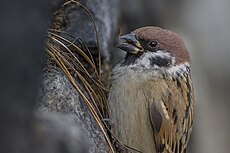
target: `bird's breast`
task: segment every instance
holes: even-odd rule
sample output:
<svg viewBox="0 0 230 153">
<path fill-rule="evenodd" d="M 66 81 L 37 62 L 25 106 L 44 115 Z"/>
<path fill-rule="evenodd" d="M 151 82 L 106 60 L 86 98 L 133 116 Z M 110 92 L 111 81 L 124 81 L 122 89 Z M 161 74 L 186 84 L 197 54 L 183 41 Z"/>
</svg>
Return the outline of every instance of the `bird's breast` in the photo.
<svg viewBox="0 0 230 153">
<path fill-rule="evenodd" d="M 150 119 L 149 108 L 150 101 L 152 102 L 154 96 L 160 96 L 164 89 L 163 84 L 166 82 L 153 76 L 148 76 L 148 74 L 143 74 L 125 73 L 127 74 L 119 77 L 119 79 L 113 79 L 113 80 L 109 95 L 109 102 L 110 116 L 114 122 L 114 129 L 115 133 L 121 141 L 127 145 L 143 152 L 148 153 L 154 152 L 154 142 L 153 131 Z M 156 89 L 152 89 L 153 86 Z M 153 93 L 152 90 L 156 90 Z M 148 82 L 151 81 L 151 83 Z"/>
</svg>

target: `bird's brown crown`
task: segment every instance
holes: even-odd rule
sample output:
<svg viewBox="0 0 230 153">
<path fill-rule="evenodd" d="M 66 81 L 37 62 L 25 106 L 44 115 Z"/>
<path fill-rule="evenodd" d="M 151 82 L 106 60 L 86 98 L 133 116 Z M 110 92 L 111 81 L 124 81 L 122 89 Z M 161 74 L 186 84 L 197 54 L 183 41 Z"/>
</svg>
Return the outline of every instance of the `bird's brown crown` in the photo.
<svg viewBox="0 0 230 153">
<path fill-rule="evenodd" d="M 146 26 L 148 27 L 144 27 L 134 30 L 133 33 L 137 35 L 138 39 L 137 37 L 138 40 L 142 39 L 143 40 L 150 41 L 152 40 L 157 41 L 157 48 L 170 52 L 175 58 L 175 64 L 178 64 L 186 62 L 190 62 L 190 59 L 188 51 L 184 43 L 182 38 L 177 34 L 174 32 L 157 27 L 151 26 Z"/>
</svg>

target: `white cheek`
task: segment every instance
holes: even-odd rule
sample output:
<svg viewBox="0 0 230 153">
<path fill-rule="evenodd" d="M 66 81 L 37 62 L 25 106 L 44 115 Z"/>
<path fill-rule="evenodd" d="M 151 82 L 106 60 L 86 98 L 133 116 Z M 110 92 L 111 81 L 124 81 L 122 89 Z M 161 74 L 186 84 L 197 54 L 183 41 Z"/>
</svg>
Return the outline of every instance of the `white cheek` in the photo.
<svg viewBox="0 0 230 153">
<path fill-rule="evenodd" d="M 141 66 L 146 68 L 149 69 L 152 67 L 156 68 L 160 68 L 158 67 L 160 66 L 154 65 L 155 66 L 151 65 L 150 61 L 152 61 L 149 59 L 157 57 L 166 58 L 170 59 L 171 58 L 172 60 L 172 64 L 176 63 L 175 62 L 175 58 L 173 56 L 172 58 L 170 54 L 171 53 L 164 52 L 160 50 L 156 52 L 151 52 L 145 53 L 145 55 L 139 58 L 137 64 L 138 62 Z"/>
<path fill-rule="evenodd" d="M 148 52 L 144 54 L 139 58 L 136 60 L 134 64 L 123 66 L 120 64 L 117 65 L 113 70 L 113 79 L 119 78 L 119 77 L 124 75 L 128 73 L 133 73 L 134 71 L 138 73 L 138 74 L 142 74 L 148 72 L 149 72 L 153 75 L 151 76 L 163 76 L 161 75 L 167 73 L 175 77 L 177 77 L 179 73 L 180 74 L 182 75 L 186 73 L 189 73 L 190 64 L 186 62 L 179 65 L 174 66 L 175 62 L 175 58 L 173 57 L 171 57 L 170 53 L 165 52 L 161 51 L 156 51 L 158 52 Z M 150 59 L 154 58 L 158 58 L 158 57 L 170 59 L 170 57 L 172 61 L 172 65 L 168 67 L 160 67 L 151 63 L 152 60 Z M 124 61 L 120 62 L 123 63 Z"/>
<path fill-rule="evenodd" d="M 139 65 L 148 69 L 150 68 L 151 64 L 148 56 L 144 56 L 143 58 L 139 59 L 138 60 Z"/>
</svg>

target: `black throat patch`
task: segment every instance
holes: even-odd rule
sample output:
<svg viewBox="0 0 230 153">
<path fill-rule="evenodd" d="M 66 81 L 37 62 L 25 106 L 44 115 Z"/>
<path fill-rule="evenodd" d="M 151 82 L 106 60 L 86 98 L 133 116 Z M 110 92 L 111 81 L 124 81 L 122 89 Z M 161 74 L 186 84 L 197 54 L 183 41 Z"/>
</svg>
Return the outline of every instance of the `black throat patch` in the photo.
<svg viewBox="0 0 230 153">
<path fill-rule="evenodd" d="M 137 54 L 129 54 L 129 52 L 126 56 L 124 62 L 120 65 L 122 66 L 126 66 L 134 64 L 135 62 L 141 55 Z"/>
</svg>

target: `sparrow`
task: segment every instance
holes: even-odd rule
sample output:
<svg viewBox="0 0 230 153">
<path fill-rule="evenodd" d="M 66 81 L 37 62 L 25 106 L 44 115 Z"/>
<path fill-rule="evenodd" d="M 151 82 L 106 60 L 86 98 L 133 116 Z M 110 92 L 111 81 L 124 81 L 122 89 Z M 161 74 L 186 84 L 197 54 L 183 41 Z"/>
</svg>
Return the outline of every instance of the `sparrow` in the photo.
<svg viewBox="0 0 230 153">
<path fill-rule="evenodd" d="M 109 105 L 109 114 L 114 123 L 114 132 L 118 139 L 128 146 L 144 153 L 185 153 L 192 129 L 193 124 L 194 106 L 194 94 L 190 71 L 191 62 L 189 54 L 182 38 L 177 34 L 172 31 L 152 26 L 137 29 L 130 33 L 119 37 L 121 42 L 117 47 L 127 53 L 124 59 L 114 67 L 111 79 L 111 86 L 108 99 Z"/>
</svg>

